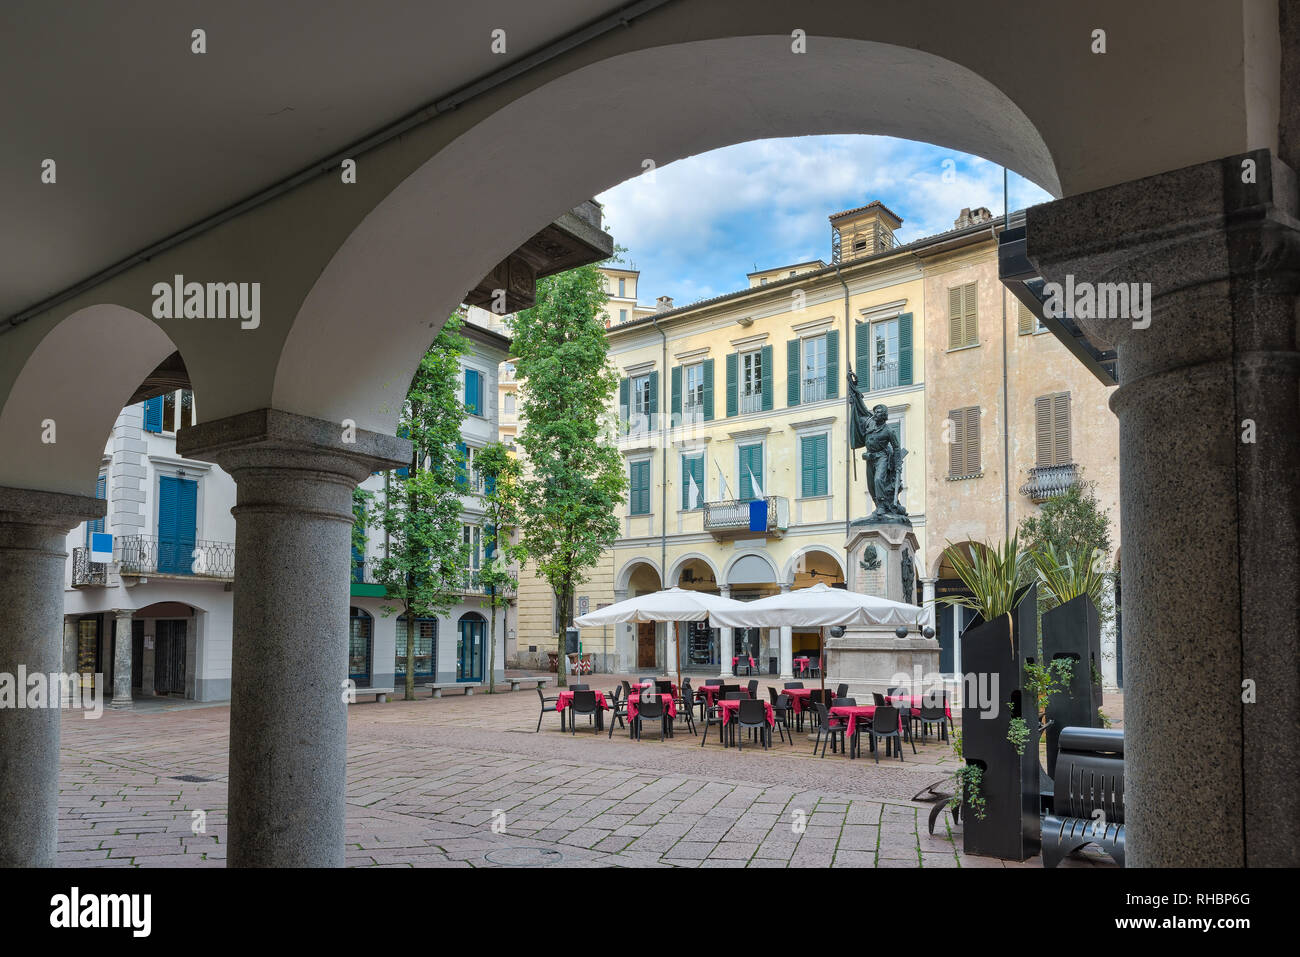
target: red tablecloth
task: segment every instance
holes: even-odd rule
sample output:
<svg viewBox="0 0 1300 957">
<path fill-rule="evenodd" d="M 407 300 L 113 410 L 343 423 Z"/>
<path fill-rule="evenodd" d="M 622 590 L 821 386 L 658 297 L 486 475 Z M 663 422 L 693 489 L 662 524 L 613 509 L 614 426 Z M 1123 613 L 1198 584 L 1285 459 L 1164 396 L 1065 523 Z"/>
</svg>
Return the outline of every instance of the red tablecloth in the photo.
<svg viewBox="0 0 1300 957">
<path fill-rule="evenodd" d="M 695 689 L 697 695 L 703 697 L 710 706 L 713 704 L 715 697 L 721 693 L 721 685 L 705 685 Z"/>
<path fill-rule="evenodd" d="M 793 664 L 797 666 L 799 675 L 805 674 L 808 670 L 808 666 L 811 659 L 808 657 L 797 657 L 793 659 Z"/>
<path fill-rule="evenodd" d="M 661 694 L 658 696 L 664 705 L 666 713 L 669 717 L 676 718 L 676 706 L 675 695 Z M 632 693 L 628 699 L 628 716 L 629 720 L 635 719 L 637 715 L 641 696 L 637 693 Z"/>
<path fill-rule="evenodd" d="M 738 712 L 739 705 L 741 704 L 741 700 L 721 700 L 719 704 L 724 725 L 730 722 L 732 716 Z M 775 724 L 775 716 L 770 702 L 763 702 L 765 710 L 767 722 L 771 726 Z"/>
<path fill-rule="evenodd" d="M 869 721 L 875 717 L 875 706 L 836 706 L 829 709 L 829 714 L 847 718 L 846 735 L 850 737 L 855 733 L 857 720 L 862 717 Z M 903 731 L 900 712 L 899 721 L 899 732 Z"/>
<path fill-rule="evenodd" d="M 754 658 L 746 656 L 751 669 L 756 669 L 756 664 Z M 732 666 L 734 671 L 739 660 L 741 660 L 739 655 L 732 658 Z"/>
<path fill-rule="evenodd" d="M 791 703 L 793 713 L 798 714 L 803 712 L 808 705 L 808 700 L 815 689 L 785 689 L 778 693 L 789 696 Z"/>
<path fill-rule="evenodd" d="M 573 697 L 576 692 L 570 691 L 559 691 L 556 707 L 556 711 L 563 711 L 571 706 Z M 607 701 L 603 692 L 598 690 L 593 692 L 595 695 L 597 707 L 603 710 L 610 710 L 610 706 Z"/>
<path fill-rule="evenodd" d="M 653 680 L 639 682 L 629 682 L 631 689 L 637 689 L 650 690 L 654 688 L 655 684 Z M 679 691 L 677 683 L 671 683 L 672 694 L 676 696 Z"/>
<path fill-rule="evenodd" d="M 892 704 L 896 703 L 901 704 L 906 703 L 911 709 L 911 714 L 915 716 L 919 717 L 921 704 L 925 695 L 898 695 L 892 696 L 886 695 L 885 700 L 887 704 Z M 950 705 L 945 704 L 945 713 L 947 718 L 951 719 L 951 712 Z"/>
</svg>

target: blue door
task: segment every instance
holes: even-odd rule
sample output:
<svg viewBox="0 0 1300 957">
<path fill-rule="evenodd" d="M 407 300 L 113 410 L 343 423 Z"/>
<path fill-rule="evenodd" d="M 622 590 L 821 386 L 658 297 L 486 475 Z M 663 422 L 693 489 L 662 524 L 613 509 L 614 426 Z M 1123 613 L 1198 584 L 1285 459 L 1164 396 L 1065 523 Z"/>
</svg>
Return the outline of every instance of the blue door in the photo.
<svg viewBox="0 0 1300 957">
<path fill-rule="evenodd" d="M 481 681 L 483 677 L 483 656 L 487 622 L 481 615 L 471 612 L 463 616 L 458 623 L 457 652 L 457 681 Z"/>
<path fill-rule="evenodd" d="M 197 482 L 170 476 L 161 476 L 159 480 L 158 533 L 158 556 L 157 569 L 159 573 L 192 574 L 196 531 Z"/>
</svg>

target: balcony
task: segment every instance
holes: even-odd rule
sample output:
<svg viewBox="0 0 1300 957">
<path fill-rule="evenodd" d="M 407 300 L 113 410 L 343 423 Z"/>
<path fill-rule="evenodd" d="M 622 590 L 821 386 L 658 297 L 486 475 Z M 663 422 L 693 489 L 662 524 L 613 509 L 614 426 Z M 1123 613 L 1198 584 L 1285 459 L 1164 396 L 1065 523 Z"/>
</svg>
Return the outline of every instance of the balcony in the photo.
<svg viewBox="0 0 1300 957">
<path fill-rule="evenodd" d="M 739 410 L 741 414 L 753 413 L 763 411 L 763 397 L 761 388 L 755 388 L 742 391 L 739 396 Z"/>
<path fill-rule="evenodd" d="M 719 539 L 762 534 L 780 538 L 789 526 L 789 503 L 787 498 L 780 496 L 770 496 L 765 499 L 767 506 L 767 529 L 765 533 L 750 532 L 750 500 L 730 500 L 706 503 L 704 507 L 704 528 Z"/>
<path fill-rule="evenodd" d="M 827 380 L 825 374 L 817 377 L 806 377 L 802 381 L 801 403 L 806 404 L 825 400 L 827 396 Z"/>
<path fill-rule="evenodd" d="M 200 540 L 189 543 L 161 541 L 155 536 L 124 536 L 120 540 L 120 571 L 123 576 L 144 576 L 177 577 L 232 581 L 235 561 L 235 543 Z"/>
<path fill-rule="evenodd" d="M 892 388 L 899 385 L 899 373 L 897 361 L 877 362 L 870 370 L 869 386 L 870 392 Z"/>
<path fill-rule="evenodd" d="M 1032 502 L 1039 504 L 1049 499 L 1063 494 L 1078 482 L 1078 474 L 1077 465 L 1070 464 L 1029 468 L 1029 481 L 1020 487 L 1020 493 L 1029 497 Z"/>
<path fill-rule="evenodd" d="M 89 548 L 73 548 L 72 586 L 102 586 L 106 584 L 106 565 L 102 563 L 90 562 L 89 557 Z"/>
</svg>

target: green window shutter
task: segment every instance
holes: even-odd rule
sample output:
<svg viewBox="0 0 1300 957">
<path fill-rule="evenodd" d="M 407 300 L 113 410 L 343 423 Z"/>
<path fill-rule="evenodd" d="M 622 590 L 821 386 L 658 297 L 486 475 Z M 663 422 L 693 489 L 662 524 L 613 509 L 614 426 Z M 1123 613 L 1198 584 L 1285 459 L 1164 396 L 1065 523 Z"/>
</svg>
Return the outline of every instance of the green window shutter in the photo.
<svg viewBox="0 0 1300 957">
<path fill-rule="evenodd" d="M 703 366 L 703 415 L 705 421 L 712 421 L 714 417 L 714 360 L 710 358 L 704 361 Z"/>
<path fill-rule="evenodd" d="M 740 447 L 739 454 L 740 473 L 738 482 L 741 500 L 753 500 L 755 496 L 755 490 L 750 479 L 751 473 L 762 488 L 764 483 L 762 468 L 762 444 L 754 444 Z M 766 493 L 767 489 L 762 489 Z"/>
<path fill-rule="evenodd" d="M 658 414 L 659 410 L 659 375 L 658 371 L 653 371 L 649 373 L 649 389 L 650 393 L 649 404 L 649 413 L 652 417 Z M 652 419 L 651 426 L 653 428 L 657 426 Z"/>
<path fill-rule="evenodd" d="M 690 464 L 691 460 L 684 457 L 681 460 L 681 510 L 689 510 L 689 476 L 691 472 Z"/>
<path fill-rule="evenodd" d="M 761 348 L 761 365 L 762 411 L 770 411 L 773 407 L 773 346 L 766 345 Z"/>
<path fill-rule="evenodd" d="M 630 513 L 634 515 L 648 514 L 650 510 L 650 478 L 649 474 L 650 466 L 650 461 L 632 462 L 630 467 L 629 496 Z"/>
<path fill-rule="evenodd" d="M 671 369 L 671 404 L 670 411 L 673 417 L 672 423 L 680 423 L 682 412 L 682 390 L 683 368 L 678 364 Z"/>
<path fill-rule="evenodd" d="M 800 389 L 800 365 L 801 361 L 800 348 L 800 340 L 796 338 L 788 341 L 787 346 L 787 405 L 791 407 L 799 405 L 801 396 Z"/>
<path fill-rule="evenodd" d="M 814 438 L 806 436 L 800 439 L 800 460 L 801 483 L 800 492 L 801 497 L 809 497 L 815 494 L 813 490 L 815 482 L 814 476 L 813 453 Z"/>
<path fill-rule="evenodd" d="M 737 391 L 738 369 L 738 354 L 733 352 L 726 355 L 726 417 L 735 417 L 738 413 L 738 396 Z"/>
<path fill-rule="evenodd" d="M 838 330 L 831 329 L 825 334 L 826 346 L 826 398 L 838 398 L 838 386 L 840 361 L 839 352 L 839 337 Z"/>
<path fill-rule="evenodd" d="M 828 458 L 828 435 L 815 436 L 814 481 L 815 494 L 823 496 L 828 494 L 829 463 Z"/>
<path fill-rule="evenodd" d="M 620 378 L 619 391 L 619 416 L 620 430 L 624 429 L 626 424 L 630 418 L 630 380 L 626 377 Z"/>
<path fill-rule="evenodd" d="M 898 380 L 900 385 L 911 385 L 913 380 L 913 334 L 912 313 L 899 315 L 898 322 Z"/>
<path fill-rule="evenodd" d="M 870 324 L 865 322 L 855 323 L 855 371 L 859 381 L 859 388 L 864 392 L 869 390 L 870 372 Z"/>
<path fill-rule="evenodd" d="M 701 508 L 705 501 L 705 492 L 703 478 L 703 457 L 696 455 L 682 458 L 682 476 L 681 480 L 682 492 L 682 510 L 690 510 L 690 479 L 694 478 L 698 493 L 696 497 L 696 509 Z"/>
</svg>

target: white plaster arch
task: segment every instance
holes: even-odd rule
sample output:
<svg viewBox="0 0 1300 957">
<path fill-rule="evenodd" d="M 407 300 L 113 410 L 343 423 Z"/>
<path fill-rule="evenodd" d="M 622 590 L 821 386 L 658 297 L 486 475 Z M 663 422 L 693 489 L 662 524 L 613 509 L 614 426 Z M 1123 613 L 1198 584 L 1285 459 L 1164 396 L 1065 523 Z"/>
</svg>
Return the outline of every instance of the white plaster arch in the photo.
<svg viewBox="0 0 1300 957">
<path fill-rule="evenodd" d="M 662 586 L 664 579 L 659 564 L 652 559 L 643 557 L 636 557 L 625 563 L 618 573 L 615 582 L 615 590 L 624 592 L 628 589 L 631 576 L 639 566 L 646 566 L 653 570 L 658 577 Z"/>
<path fill-rule="evenodd" d="M 786 584 L 793 584 L 795 573 L 798 567 L 800 558 L 814 552 L 824 554 L 832 558 L 839 569 L 842 578 L 847 581 L 847 573 L 842 557 L 828 546 L 813 544 L 801 548 L 792 554 L 785 564 L 782 574 L 781 583 Z"/>
<path fill-rule="evenodd" d="M 988 79 L 948 59 L 910 48 L 867 40 L 817 36 L 815 56 L 790 56 L 788 35 L 727 37 L 657 46 L 605 58 L 558 77 L 503 106 L 426 160 L 371 209 L 332 256 L 295 316 L 277 364 L 271 404 L 280 409 L 337 421 L 350 417 L 362 427 L 391 434 L 412 372 L 446 316 L 501 259 L 562 212 L 640 172 L 648 153 L 658 167 L 690 155 L 754 139 L 837 133 L 875 133 L 935 143 L 1005 164 L 1059 196 L 1058 172 L 1043 137 L 1021 109 Z"/>
<path fill-rule="evenodd" d="M 144 379 L 177 347 L 155 321 L 131 309 L 107 302 L 78 310 L 51 327 L 33 350 L 0 407 L 0 485 L 93 496 L 104 449 L 118 414 Z M 54 422 L 54 442 L 43 441 L 47 421 Z"/>
<path fill-rule="evenodd" d="M 687 563 L 694 560 L 702 562 L 711 570 L 718 585 L 722 586 L 723 580 L 714 561 L 702 553 L 696 552 L 689 552 L 676 559 L 669 567 L 668 575 L 664 587 L 674 587 L 678 585 L 681 570 Z"/>
<path fill-rule="evenodd" d="M 939 571 L 945 559 L 945 555 L 949 544 L 945 543 L 943 547 L 938 549 L 936 556 L 933 560 L 930 569 L 930 577 L 938 579 L 939 575 Z M 966 537 L 961 537 L 957 540 L 950 543 L 954 546 L 973 546 L 982 544 Z"/>
<path fill-rule="evenodd" d="M 746 549 L 735 554 L 727 561 L 723 569 L 723 577 L 719 579 L 720 584 L 731 585 L 731 577 L 733 568 L 741 561 L 746 558 L 757 558 L 770 569 L 772 583 L 777 583 L 781 581 L 777 567 L 765 549 Z"/>
</svg>

